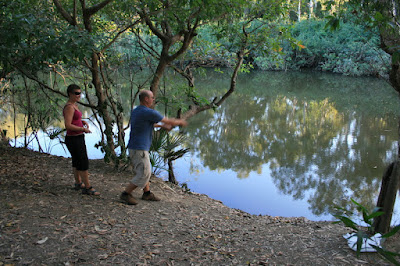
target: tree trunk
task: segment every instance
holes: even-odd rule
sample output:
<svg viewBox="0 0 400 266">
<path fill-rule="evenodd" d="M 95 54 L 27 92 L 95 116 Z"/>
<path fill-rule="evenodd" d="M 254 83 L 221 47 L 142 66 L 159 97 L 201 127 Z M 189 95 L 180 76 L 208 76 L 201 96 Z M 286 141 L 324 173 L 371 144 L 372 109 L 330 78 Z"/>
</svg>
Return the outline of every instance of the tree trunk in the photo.
<svg viewBox="0 0 400 266">
<path fill-rule="evenodd" d="M 86 66 L 90 69 L 92 76 L 92 83 L 95 89 L 98 102 L 96 108 L 99 113 L 99 115 L 103 120 L 105 127 L 105 131 L 103 132 L 106 136 L 106 143 L 101 143 L 102 147 L 104 148 L 106 161 L 110 159 L 116 161 L 115 147 L 113 137 L 113 120 L 111 115 L 107 108 L 107 99 L 106 94 L 103 89 L 100 76 L 101 70 L 99 54 L 93 52 L 91 56 L 91 61 L 90 63 L 85 60 Z M 83 0 L 80 0 L 83 21 L 85 30 L 90 33 L 92 32 L 91 18 L 99 11 L 113 1 L 111 0 L 105 0 L 90 7 L 87 6 L 87 1 Z M 77 13 L 76 1 L 73 1 L 73 12 L 72 16 L 63 6 L 60 0 L 53 0 L 57 10 L 60 14 L 71 26 L 76 27 L 78 26 Z"/>
<path fill-rule="evenodd" d="M 400 121 L 399 119 L 398 132 L 399 130 L 398 151 L 397 158 L 395 162 L 389 165 L 383 176 L 381 188 L 377 203 L 377 207 L 380 207 L 384 213 L 382 216 L 374 218 L 374 231 L 382 233 L 386 233 L 390 230 L 390 226 L 394 205 L 396 199 L 400 176 Z M 393 23 L 397 25 L 397 29 L 385 27 L 380 27 L 381 48 L 393 57 L 397 52 L 396 48 L 400 42 L 399 23 Z M 389 80 L 393 88 L 400 94 L 400 61 L 392 57 L 391 64 L 391 68 L 389 74 Z M 396 2 L 394 1 L 382 0 L 381 2 L 385 9 L 385 15 L 393 20 L 398 22 L 398 16 L 395 11 L 396 9 Z"/>
<path fill-rule="evenodd" d="M 375 232 L 378 232 L 384 234 L 390 231 L 390 228 L 393 211 L 397 193 L 399 184 L 400 164 L 399 159 L 388 166 L 383 176 L 382 181 L 381 188 L 377 203 L 377 207 L 381 208 L 380 210 L 384 212 L 384 214 L 374 219 L 373 227 Z"/>
<path fill-rule="evenodd" d="M 298 22 L 302 21 L 301 20 L 301 0 L 299 0 L 298 5 Z"/>
<path fill-rule="evenodd" d="M 178 183 L 174 174 L 173 167 L 173 161 L 169 159 L 168 160 L 168 181 L 174 184 L 178 184 Z"/>
<path fill-rule="evenodd" d="M 92 57 L 91 67 L 90 67 L 92 75 L 92 82 L 95 88 L 96 94 L 98 100 L 97 109 L 99 111 L 100 115 L 103 119 L 104 124 L 105 128 L 104 134 L 106 135 L 106 139 L 107 143 L 103 147 L 105 151 L 105 159 L 110 158 L 113 162 L 117 157 L 115 151 L 115 147 L 113 139 L 113 130 L 112 119 L 107 109 L 106 97 L 102 87 L 99 71 L 99 58 L 97 54 L 93 52 Z"/>
<path fill-rule="evenodd" d="M 160 82 L 167 67 L 170 62 L 168 60 L 168 51 L 166 55 L 164 51 L 163 51 L 161 55 L 160 60 L 153 78 L 150 86 L 150 90 L 154 93 L 153 94 L 155 98 L 157 95 L 160 83 Z"/>
</svg>

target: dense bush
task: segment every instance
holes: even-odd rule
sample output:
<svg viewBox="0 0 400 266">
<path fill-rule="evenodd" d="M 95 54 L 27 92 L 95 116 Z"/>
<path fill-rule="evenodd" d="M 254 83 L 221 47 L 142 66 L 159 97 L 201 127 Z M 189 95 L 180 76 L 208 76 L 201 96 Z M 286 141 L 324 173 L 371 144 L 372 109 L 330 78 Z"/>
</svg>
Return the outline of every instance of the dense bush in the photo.
<svg viewBox="0 0 400 266">
<path fill-rule="evenodd" d="M 375 32 L 349 22 L 343 23 L 339 29 L 335 31 L 326 28 L 326 20 L 309 20 L 298 22 L 291 26 L 281 26 L 289 29 L 292 36 L 296 41 L 286 41 L 281 43 L 282 50 L 271 49 L 267 54 L 262 50 L 253 52 L 246 59 L 246 63 L 252 63 L 254 67 L 263 70 L 287 70 L 310 69 L 354 76 L 368 75 L 373 76 L 386 76 L 390 65 L 390 57 L 384 51 L 379 48 L 379 35 Z M 214 26 L 207 25 L 198 30 L 198 35 L 190 50 L 176 64 L 186 64 L 191 63 L 193 67 L 212 67 L 219 66 L 223 67 L 232 65 L 235 57 L 235 51 L 228 49 L 230 45 L 227 38 L 217 38 Z M 156 61 L 141 49 L 140 44 L 146 43 L 151 45 L 156 52 L 161 46 L 156 37 L 145 34 L 143 30 L 140 35 L 141 43 L 135 34 L 128 35 L 117 43 L 114 50 L 121 55 L 121 62 L 125 62 L 125 64 L 145 67 Z M 294 43 L 301 44 L 306 47 L 301 49 L 299 45 L 293 45 Z M 280 37 L 276 31 L 276 36 L 270 36 L 271 39 Z M 273 45 L 267 44 L 270 48 Z"/>
<path fill-rule="evenodd" d="M 377 33 L 367 30 L 360 26 L 350 23 L 344 23 L 336 32 L 325 28 L 326 21 L 322 20 L 304 20 L 295 24 L 291 30 L 292 36 L 303 44 L 306 48 L 302 49 L 290 47 L 287 43 L 283 48 L 283 53 L 278 55 L 273 54 L 266 56 L 255 56 L 255 65 L 261 69 L 267 70 L 278 69 L 276 70 L 288 69 L 294 69 L 309 68 L 318 70 L 357 76 L 363 75 L 386 76 L 391 58 L 379 48 L 379 37 Z"/>
</svg>

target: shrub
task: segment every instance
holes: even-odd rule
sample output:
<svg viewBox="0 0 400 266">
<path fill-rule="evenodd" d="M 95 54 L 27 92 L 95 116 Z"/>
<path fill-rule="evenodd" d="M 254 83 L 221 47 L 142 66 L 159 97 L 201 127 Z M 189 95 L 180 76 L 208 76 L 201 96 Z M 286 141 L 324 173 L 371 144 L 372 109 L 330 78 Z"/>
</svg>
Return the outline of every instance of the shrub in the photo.
<svg viewBox="0 0 400 266">
<path fill-rule="evenodd" d="M 273 55 L 263 56 L 257 56 L 255 60 L 256 66 L 263 70 L 282 69 L 295 69 L 310 68 L 318 70 L 344 74 L 346 75 L 359 76 L 363 75 L 386 76 L 390 62 L 390 57 L 384 51 L 379 48 L 379 35 L 375 32 L 349 22 L 344 24 L 336 31 L 331 31 L 325 27 L 327 20 L 304 20 L 295 24 L 291 30 L 292 37 L 296 39 L 307 48 L 303 49 L 293 48 L 287 44 L 283 44 L 283 55 L 277 56 Z"/>
</svg>

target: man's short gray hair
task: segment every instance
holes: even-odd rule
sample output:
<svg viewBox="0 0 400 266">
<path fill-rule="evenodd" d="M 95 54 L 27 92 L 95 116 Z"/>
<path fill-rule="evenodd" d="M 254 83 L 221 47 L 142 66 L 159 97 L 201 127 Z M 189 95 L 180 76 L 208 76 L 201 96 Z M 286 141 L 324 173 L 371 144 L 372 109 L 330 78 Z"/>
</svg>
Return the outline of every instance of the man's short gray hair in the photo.
<svg viewBox="0 0 400 266">
<path fill-rule="evenodd" d="M 149 91 L 150 90 L 141 90 L 139 93 L 139 100 L 140 102 L 144 101 L 145 97 L 149 97 L 150 96 Z"/>
</svg>

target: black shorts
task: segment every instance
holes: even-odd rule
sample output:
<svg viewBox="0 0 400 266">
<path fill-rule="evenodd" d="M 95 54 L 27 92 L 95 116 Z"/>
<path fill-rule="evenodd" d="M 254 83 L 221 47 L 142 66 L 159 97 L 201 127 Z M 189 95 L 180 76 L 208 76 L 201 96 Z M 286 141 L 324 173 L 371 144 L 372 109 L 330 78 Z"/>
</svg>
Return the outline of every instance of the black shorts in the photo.
<svg viewBox="0 0 400 266">
<path fill-rule="evenodd" d="M 71 155 L 72 159 L 72 167 L 75 167 L 77 170 L 81 171 L 85 171 L 89 169 L 89 162 L 87 154 L 86 146 L 84 137 L 84 133 L 80 135 L 74 136 L 66 136 L 65 138 L 65 142 L 68 149 Z"/>
</svg>

